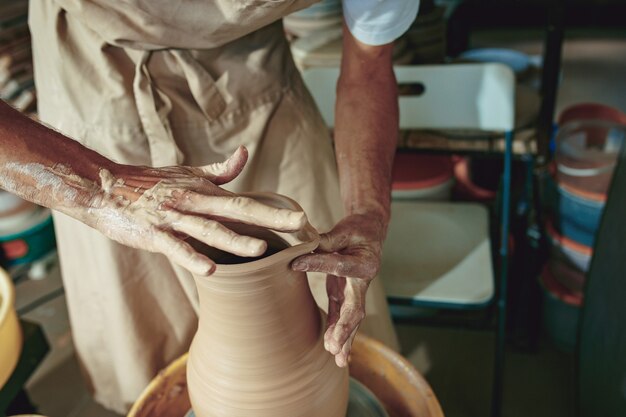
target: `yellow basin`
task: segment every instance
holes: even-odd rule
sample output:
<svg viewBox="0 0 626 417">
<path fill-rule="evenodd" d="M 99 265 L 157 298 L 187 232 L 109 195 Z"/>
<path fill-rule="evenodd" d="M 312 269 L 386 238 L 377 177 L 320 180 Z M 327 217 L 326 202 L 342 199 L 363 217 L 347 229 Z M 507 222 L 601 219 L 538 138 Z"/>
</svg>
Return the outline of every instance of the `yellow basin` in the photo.
<svg viewBox="0 0 626 417">
<path fill-rule="evenodd" d="M 22 348 L 23 338 L 14 306 L 15 300 L 15 290 L 11 279 L 8 274 L 4 270 L 0 268 L 0 388 L 4 385 L 11 375 L 18 361 Z"/>
<path fill-rule="evenodd" d="M 390 417 L 443 417 L 443 413 L 436 397 L 428 384 L 407 360 L 379 342 L 364 336 L 358 336 L 354 342 L 350 362 L 350 375 L 370 389 L 384 406 Z M 173 362 L 154 378 L 131 409 L 127 417 L 161 417 L 184 416 L 190 408 L 186 382 L 186 370 L 187 356 L 186 354 Z"/>
</svg>

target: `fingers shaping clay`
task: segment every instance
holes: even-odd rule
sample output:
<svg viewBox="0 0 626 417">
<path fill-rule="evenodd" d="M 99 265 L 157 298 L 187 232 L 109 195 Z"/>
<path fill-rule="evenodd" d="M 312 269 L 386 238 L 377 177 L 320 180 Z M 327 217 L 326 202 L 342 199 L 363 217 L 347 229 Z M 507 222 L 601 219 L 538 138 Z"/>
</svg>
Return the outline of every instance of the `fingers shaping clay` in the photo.
<svg viewBox="0 0 626 417">
<path fill-rule="evenodd" d="M 297 233 L 275 233 L 255 226 L 228 224 L 238 233 L 263 239 L 268 242 L 268 250 L 263 257 L 251 260 L 216 251 L 207 254 L 218 264 L 215 273 L 210 277 L 195 276 L 200 302 L 199 327 L 190 349 L 187 377 L 192 407 L 197 417 L 344 417 L 347 410 L 349 379 L 347 368 L 336 367 L 333 357 L 323 348 L 323 318 L 310 292 L 305 273 L 291 270 L 290 264 L 293 259 L 315 249 L 320 241 L 317 233 L 310 225 Z M 300 209 L 296 204 L 285 198 L 268 194 L 255 194 L 254 198 L 264 203 L 283 208 Z"/>
</svg>

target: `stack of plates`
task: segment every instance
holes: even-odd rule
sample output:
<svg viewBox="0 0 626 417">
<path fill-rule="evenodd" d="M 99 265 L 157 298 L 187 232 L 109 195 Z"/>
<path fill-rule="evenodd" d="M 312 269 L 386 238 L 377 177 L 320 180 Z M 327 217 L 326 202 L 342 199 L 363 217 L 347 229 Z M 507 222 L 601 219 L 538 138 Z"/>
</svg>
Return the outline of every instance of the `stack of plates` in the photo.
<svg viewBox="0 0 626 417">
<path fill-rule="evenodd" d="M 27 20 L 28 12 L 28 0 L 16 0 L 12 1 L 0 0 L 0 99 L 6 101 L 14 107 L 21 111 L 33 111 L 36 104 L 36 99 L 34 88 L 31 43 Z"/>
</svg>

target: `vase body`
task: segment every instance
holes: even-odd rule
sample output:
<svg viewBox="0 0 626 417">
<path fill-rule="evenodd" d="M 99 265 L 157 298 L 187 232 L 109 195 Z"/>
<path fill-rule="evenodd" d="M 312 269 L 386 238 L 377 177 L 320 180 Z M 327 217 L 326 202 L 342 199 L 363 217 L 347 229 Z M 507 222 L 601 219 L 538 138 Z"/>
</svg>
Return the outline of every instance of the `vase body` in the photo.
<svg viewBox="0 0 626 417">
<path fill-rule="evenodd" d="M 333 357 L 323 348 L 323 317 L 311 294 L 305 273 L 290 270 L 290 263 L 296 257 L 311 251 L 317 246 L 319 238 L 313 228 L 309 227 L 297 234 L 278 234 L 238 229 L 239 233 L 255 235 L 268 241 L 268 256 L 250 262 L 240 263 L 241 259 L 213 257 L 219 266 L 211 277 L 195 277 L 200 304 L 198 329 L 190 348 L 187 377 L 192 408 L 197 417 L 345 417 L 348 398 L 348 370 L 336 367 Z M 296 208 L 295 203 L 279 196 L 258 193 L 256 198 L 279 207 Z"/>
</svg>

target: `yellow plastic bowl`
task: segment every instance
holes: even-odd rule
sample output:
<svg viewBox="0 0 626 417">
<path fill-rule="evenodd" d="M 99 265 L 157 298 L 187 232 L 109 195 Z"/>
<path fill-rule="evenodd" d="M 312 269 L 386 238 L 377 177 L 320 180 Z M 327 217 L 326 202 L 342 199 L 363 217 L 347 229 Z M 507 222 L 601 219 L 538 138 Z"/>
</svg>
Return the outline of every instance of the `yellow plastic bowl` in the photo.
<svg viewBox="0 0 626 417">
<path fill-rule="evenodd" d="M 11 279 L 8 274 L 4 270 L 0 268 L 0 388 L 4 385 L 11 375 L 18 361 L 21 351 L 23 342 L 23 338 L 16 311 L 14 307 L 15 301 L 15 290 Z"/>
</svg>

